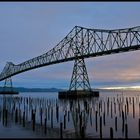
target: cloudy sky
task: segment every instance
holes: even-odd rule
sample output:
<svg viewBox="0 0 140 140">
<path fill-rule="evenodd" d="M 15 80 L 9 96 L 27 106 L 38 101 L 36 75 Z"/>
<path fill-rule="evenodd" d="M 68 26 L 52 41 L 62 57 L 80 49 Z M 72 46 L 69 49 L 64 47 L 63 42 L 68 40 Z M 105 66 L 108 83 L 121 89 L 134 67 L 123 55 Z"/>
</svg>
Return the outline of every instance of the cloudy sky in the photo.
<svg viewBox="0 0 140 140">
<path fill-rule="evenodd" d="M 87 28 L 114 29 L 124 28 L 138 26 L 140 25 L 140 2 L 0 2 L 0 70 L 1 72 L 7 62 L 13 62 L 14 64 L 18 64 L 25 61 L 42 54 L 53 48 L 59 41 L 63 39 L 72 28 L 77 25 L 87 27 Z M 90 58 L 85 60 L 87 67 L 89 78 L 92 88 L 97 87 L 131 86 L 140 86 L 140 51 L 133 51 L 135 52 L 130 52 L 98 57 L 94 58 Z M 19 74 L 13 77 L 13 82 L 14 86 L 27 87 L 43 87 L 48 88 L 52 87 L 63 88 L 68 88 L 69 86 L 74 62 L 66 62 L 60 64 L 52 65 L 36 69 Z M 0 82 L 0 85 L 3 85 L 3 82 Z"/>
</svg>

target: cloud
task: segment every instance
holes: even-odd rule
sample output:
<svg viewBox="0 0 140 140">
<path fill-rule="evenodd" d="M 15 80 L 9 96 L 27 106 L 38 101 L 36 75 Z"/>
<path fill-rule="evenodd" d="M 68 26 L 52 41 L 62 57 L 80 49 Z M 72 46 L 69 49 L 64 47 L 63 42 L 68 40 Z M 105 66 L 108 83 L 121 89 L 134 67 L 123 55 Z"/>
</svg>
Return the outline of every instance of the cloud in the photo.
<svg viewBox="0 0 140 140">
<path fill-rule="evenodd" d="M 11 61 L 16 64 L 23 62 L 29 59 L 40 55 L 46 52 L 54 47 L 59 41 L 63 39 L 72 28 L 76 25 L 92 28 L 100 28 L 109 29 L 124 28 L 139 25 L 140 21 L 139 17 L 140 9 L 140 3 L 133 2 L 129 3 L 109 2 L 88 2 L 81 3 L 83 2 L 37 2 L 39 3 L 31 2 L 16 2 L 12 3 L 8 2 L 4 3 L 0 3 L 0 18 L 1 22 L 0 27 L 0 40 L 1 44 L 0 51 L 0 70 L 1 72 L 7 61 Z M 139 61 L 140 51 L 135 51 L 135 52 L 116 54 L 94 58 L 86 59 L 86 63 L 90 81 L 95 85 L 109 85 L 128 84 L 132 83 L 138 84 L 140 77 L 139 71 L 140 71 Z M 24 86 L 33 85 L 36 83 L 40 83 L 44 86 L 47 82 L 51 81 L 49 85 L 53 86 L 53 82 L 57 86 L 59 82 L 64 86 L 67 86 L 64 84 L 70 82 L 72 72 L 73 64 L 75 62 L 70 62 L 66 63 L 60 64 L 44 67 L 23 73 L 13 77 L 15 83 L 21 83 L 22 86 L 22 80 Z"/>
</svg>

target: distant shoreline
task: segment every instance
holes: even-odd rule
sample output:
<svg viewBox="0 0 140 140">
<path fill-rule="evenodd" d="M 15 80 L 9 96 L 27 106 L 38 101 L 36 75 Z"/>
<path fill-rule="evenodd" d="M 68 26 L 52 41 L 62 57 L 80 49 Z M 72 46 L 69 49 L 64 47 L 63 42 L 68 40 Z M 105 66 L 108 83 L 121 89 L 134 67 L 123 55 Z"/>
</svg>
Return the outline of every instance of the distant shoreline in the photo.
<svg viewBox="0 0 140 140">
<path fill-rule="evenodd" d="M 62 89 L 52 88 L 30 88 L 18 87 L 14 87 L 13 90 L 19 92 L 57 92 L 62 91 Z M 3 87 L 0 87 L 0 91 L 3 91 Z M 4 89 L 7 90 L 7 91 L 12 89 L 9 88 Z"/>
<path fill-rule="evenodd" d="M 128 91 L 135 91 L 140 92 L 140 89 L 136 88 L 137 89 L 133 88 L 125 88 L 119 89 L 115 88 L 117 89 L 113 88 L 115 89 L 96 89 L 102 91 L 114 92 L 113 91 L 115 92 L 116 91 L 120 92 L 125 91 L 123 92 Z"/>
<path fill-rule="evenodd" d="M 66 89 L 51 88 L 30 88 L 18 87 L 14 87 L 13 89 L 14 91 L 23 92 L 60 92 L 58 91 L 68 90 Z M 91 90 L 93 90 L 97 91 L 95 90 L 99 91 L 97 90 L 102 91 L 106 91 L 110 92 L 119 91 L 117 92 L 122 91 L 138 91 L 139 93 L 140 89 L 140 88 L 125 88 L 119 89 L 115 88 L 117 89 L 113 88 L 115 89 L 109 89 L 98 88 L 94 89 Z M 3 91 L 3 87 L 0 87 L 0 91 Z M 4 89 L 7 90 L 11 90 L 8 88 Z"/>
</svg>

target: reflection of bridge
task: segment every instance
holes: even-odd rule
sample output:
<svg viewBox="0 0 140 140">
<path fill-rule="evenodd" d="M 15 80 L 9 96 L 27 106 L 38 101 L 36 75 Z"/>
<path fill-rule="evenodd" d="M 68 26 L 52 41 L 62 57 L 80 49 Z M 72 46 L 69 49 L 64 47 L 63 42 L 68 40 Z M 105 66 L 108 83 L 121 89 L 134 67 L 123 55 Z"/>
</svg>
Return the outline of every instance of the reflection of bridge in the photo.
<svg viewBox="0 0 140 140">
<path fill-rule="evenodd" d="M 83 138 L 85 137 L 88 126 L 88 122 L 92 123 L 92 118 L 91 120 L 92 116 L 91 118 L 92 114 L 92 110 L 94 106 L 95 107 L 99 100 L 98 99 L 100 98 L 80 98 L 78 99 L 73 99 L 75 100 L 71 99 L 73 100 L 69 99 L 71 100 L 63 99 L 59 100 L 61 104 L 66 107 L 68 104 L 68 109 L 70 112 L 72 118 L 72 122 L 71 122 L 73 125 L 75 130 L 75 134 L 76 138 Z"/>
<path fill-rule="evenodd" d="M 97 29 L 90 29 L 82 27 L 76 26 L 68 33 L 68 34 L 65 38 L 58 43 L 55 47 L 46 53 L 44 53 L 44 54 L 24 62 L 17 65 L 16 65 L 11 62 L 7 62 L 7 63 L 2 72 L 0 75 L 0 81 L 1 81 L 15 75 L 26 71 L 44 66 L 60 63 L 75 60 L 75 64 L 74 66 L 73 73 L 70 86 L 70 90 L 75 90 L 79 88 L 86 89 L 90 89 L 90 86 L 86 69 L 84 58 L 94 57 L 116 53 L 131 51 L 140 49 L 140 27 L 136 27 L 124 29 L 109 30 Z"/>
</svg>

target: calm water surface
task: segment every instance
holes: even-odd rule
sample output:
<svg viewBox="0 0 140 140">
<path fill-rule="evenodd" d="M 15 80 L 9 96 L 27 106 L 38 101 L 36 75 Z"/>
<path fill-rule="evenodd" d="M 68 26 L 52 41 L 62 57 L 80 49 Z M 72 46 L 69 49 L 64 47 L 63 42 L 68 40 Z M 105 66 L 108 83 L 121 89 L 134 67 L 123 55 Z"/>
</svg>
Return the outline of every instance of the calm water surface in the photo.
<svg viewBox="0 0 140 140">
<path fill-rule="evenodd" d="M 140 138 L 140 128 L 139 124 L 140 112 L 140 102 L 139 98 L 140 92 L 129 91 L 125 92 L 116 92 L 118 91 L 110 92 L 106 92 L 100 91 L 100 98 L 87 98 L 75 100 L 58 100 L 58 93 L 53 92 L 51 93 L 41 93 L 37 92 L 31 93 L 20 93 L 17 97 L 17 95 L 5 97 L 1 96 L 0 101 L 1 104 L 0 109 L 0 137 L 3 138 L 11 137 L 16 138 L 16 137 L 31 138 L 36 138 L 40 137 L 47 138 L 60 138 L 61 136 L 60 124 L 62 124 L 62 134 L 64 138 L 79 138 L 83 137 L 92 138 L 110 138 L 110 128 L 114 129 L 113 130 L 113 138 Z M 33 122 L 32 113 L 36 114 L 35 115 L 35 130 L 33 130 Z M 4 112 L 3 107 L 7 110 L 7 117 Z M 9 131 L 9 135 L 7 137 L 7 131 Z M 23 127 L 23 122 L 25 123 Z"/>
</svg>

